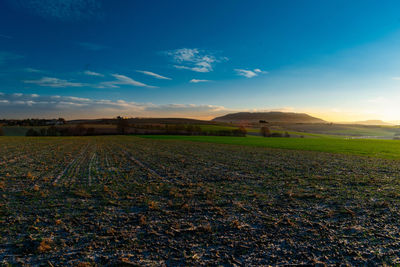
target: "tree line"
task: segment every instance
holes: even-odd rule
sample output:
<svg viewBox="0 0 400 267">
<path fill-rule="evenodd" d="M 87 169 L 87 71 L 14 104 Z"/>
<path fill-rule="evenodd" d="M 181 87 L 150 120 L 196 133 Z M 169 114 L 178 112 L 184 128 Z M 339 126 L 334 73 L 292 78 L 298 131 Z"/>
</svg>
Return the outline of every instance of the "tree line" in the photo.
<svg viewBox="0 0 400 267">
<path fill-rule="evenodd" d="M 42 126 L 57 125 L 61 125 L 66 124 L 66 120 L 64 118 L 52 119 L 37 119 L 32 118 L 28 119 L 15 120 L 11 119 L 4 119 L 0 120 L 0 124 L 4 125 L 5 126 Z"/>
</svg>

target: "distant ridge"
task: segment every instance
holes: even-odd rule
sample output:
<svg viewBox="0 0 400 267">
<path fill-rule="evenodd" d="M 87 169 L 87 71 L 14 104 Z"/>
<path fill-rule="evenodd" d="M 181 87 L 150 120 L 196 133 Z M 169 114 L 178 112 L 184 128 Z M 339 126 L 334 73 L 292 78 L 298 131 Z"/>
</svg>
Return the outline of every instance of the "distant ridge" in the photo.
<svg viewBox="0 0 400 267">
<path fill-rule="evenodd" d="M 392 123 L 391 123 L 380 120 L 367 120 L 363 121 L 349 122 L 344 122 L 340 124 L 355 124 L 360 125 L 381 126 L 392 126 L 396 124 Z"/>
<path fill-rule="evenodd" d="M 261 121 L 270 122 L 297 123 L 327 123 L 323 119 L 316 118 L 304 113 L 299 113 L 277 112 L 240 112 L 238 113 L 233 113 L 218 117 L 214 118 L 212 121 L 232 123 L 249 122 L 257 122 Z"/>
</svg>

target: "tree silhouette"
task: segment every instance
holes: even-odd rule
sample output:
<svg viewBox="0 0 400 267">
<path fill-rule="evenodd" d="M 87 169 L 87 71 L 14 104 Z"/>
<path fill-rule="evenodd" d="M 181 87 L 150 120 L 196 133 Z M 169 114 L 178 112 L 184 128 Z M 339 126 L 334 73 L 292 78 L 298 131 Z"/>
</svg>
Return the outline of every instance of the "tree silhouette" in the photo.
<svg viewBox="0 0 400 267">
<path fill-rule="evenodd" d="M 263 137 L 270 137 L 271 135 L 270 129 L 268 127 L 264 126 L 262 128 L 261 126 L 260 133 Z"/>
<path fill-rule="evenodd" d="M 128 121 L 129 120 L 122 118 L 124 117 L 118 116 L 117 119 L 117 130 L 118 134 L 123 134 L 121 135 L 125 134 L 128 127 L 129 126 Z"/>
</svg>

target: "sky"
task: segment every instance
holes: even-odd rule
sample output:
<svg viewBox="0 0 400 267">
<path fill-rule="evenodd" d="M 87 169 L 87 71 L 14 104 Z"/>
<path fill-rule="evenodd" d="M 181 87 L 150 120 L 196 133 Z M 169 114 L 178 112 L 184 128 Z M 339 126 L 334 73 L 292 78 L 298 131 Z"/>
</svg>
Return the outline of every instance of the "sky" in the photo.
<svg viewBox="0 0 400 267">
<path fill-rule="evenodd" d="M 68 119 L 124 116 L 131 117 L 181 117 L 207 119 L 233 112 L 244 111 L 276 111 L 303 112 L 330 121 L 338 122 L 376 119 L 400 122 L 400 1 L 343 0 L 282 0 L 278 1 L 258 0 L 130 0 L 0 0 L 0 118 L 52 118 L 63 117 Z"/>
</svg>

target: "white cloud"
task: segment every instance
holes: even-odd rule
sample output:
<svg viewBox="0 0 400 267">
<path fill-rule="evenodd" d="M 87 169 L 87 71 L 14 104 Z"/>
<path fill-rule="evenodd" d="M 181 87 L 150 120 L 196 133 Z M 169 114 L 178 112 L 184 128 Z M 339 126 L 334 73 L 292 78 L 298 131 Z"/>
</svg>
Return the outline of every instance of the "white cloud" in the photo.
<svg viewBox="0 0 400 267">
<path fill-rule="evenodd" d="M 199 83 L 206 82 L 210 82 L 210 80 L 198 79 L 194 79 L 190 80 L 190 83 Z"/>
<path fill-rule="evenodd" d="M 119 88 L 121 87 L 115 84 L 118 82 L 114 81 L 108 81 L 104 82 L 102 82 L 98 85 L 94 87 L 98 88 Z"/>
<path fill-rule="evenodd" d="M 131 85 L 141 87 L 155 88 L 154 86 L 150 86 L 140 82 L 136 81 L 131 78 L 124 75 L 117 74 L 113 74 L 111 75 L 119 81 L 114 83 L 118 84 Z"/>
<path fill-rule="evenodd" d="M 72 87 L 82 87 L 86 85 L 82 83 L 71 82 L 66 80 L 50 77 L 44 77 L 38 80 L 25 80 L 24 83 L 33 84 L 40 85 L 38 86 L 51 87 L 57 88 Z"/>
<path fill-rule="evenodd" d="M 120 115 L 132 117 L 183 117 L 202 118 L 207 117 L 211 118 L 227 113 L 226 108 L 222 106 L 185 104 L 172 104 L 158 105 L 150 103 L 138 103 L 130 101 L 122 100 L 113 101 L 109 100 L 97 100 L 93 99 L 69 96 L 44 96 L 42 95 L 34 97 L 27 94 L 5 94 L 0 96 L 0 107 L 2 114 L 5 118 L 26 118 L 30 117 L 51 118 L 55 117 L 78 118 L 87 118 L 114 117 Z"/>
<path fill-rule="evenodd" d="M 158 79 L 171 80 L 173 79 L 157 74 L 149 71 L 147 71 L 137 70 L 137 72 L 147 75 L 151 76 Z"/>
<path fill-rule="evenodd" d="M 94 72 L 89 70 L 85 70 L 87 71 L 84 71 L 84 75 L 85 74 L 89 76 L 104 77 L 104 75 L 100 73 Z"/>
<path fill-rule="evenodd" d="M 258 68 L 253 70 L 239 69 L 235 69 L 236 73 L 240 76 L 242 76 L 248 78 L 252 78 L 258 76 L 260 74 L 266 74 L 269 72 L 263 71 Z"/>
<path fill-rule="evenodd" d="M 116 74 L 112 74 L 112 76 L 116 79 L 115 81 L 111 81 L 101 82 L 99 86 L 96 87 L 99 88 L 119 88 L 119 85 L 130 85 L 139 87 L 156 88 L 158 87 L 148 85 L 144 83 L 136 81 L 129 77 L 124 75 Z"/>
<path fill-rule="evenodd" d="M 213 71 L 213 66 L 217 63 L 228 60 L 228 58 L 224 57 L 220 57 L 218 58 L 214 55 L 215 53 L 208 51 L 200 50 L 196 48 L 193 49 L 185 48 L 168 51 L 167 50 L 166 54 L 171 57 L 172 61 L 178 63 L 173 66 L 178 69 L 184 69 L 191 70 L 197 72 L 202 72 L 204 73 Z"/>
<path fill-rule="evenodd" d="M 400 77 L 392 77 L 393 80 L 400 80 Z"/>
</svg>

